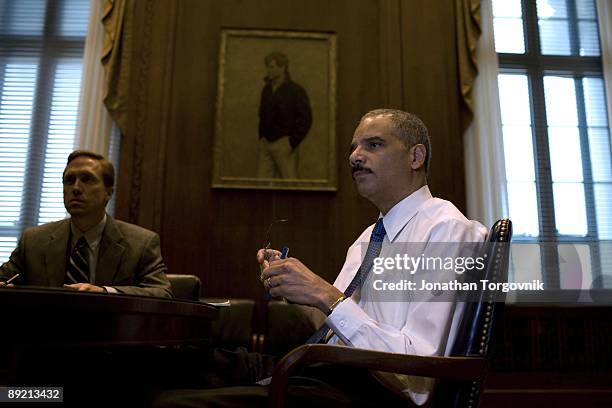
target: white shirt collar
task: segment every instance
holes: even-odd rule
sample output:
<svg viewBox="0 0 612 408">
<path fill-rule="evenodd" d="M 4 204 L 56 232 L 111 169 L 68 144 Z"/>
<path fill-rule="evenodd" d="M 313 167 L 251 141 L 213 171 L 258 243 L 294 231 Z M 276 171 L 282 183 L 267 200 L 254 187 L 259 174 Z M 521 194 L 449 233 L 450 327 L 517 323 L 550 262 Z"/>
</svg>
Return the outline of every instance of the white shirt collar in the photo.
<svg viewBox="0 0 612 408">
<path fill-rule="evenodd" d="M 383 217 L 383 223 L 385 227 L 386 234 L 390 242 L 393 242 L 398 233 L 402 230 L 407 223 L 414 217 L 425 202 L 432 198 L 430 191 L 427 185 L 425 185 L 400 201 L 390 209 L 384 217 L 380 213 L 378 218 Z"/>
<path fill-rule="evenodd" d="M 91 228 L 87 231 L 83 232 L 76 227 L 73 222 L 71 222 L 72 244 L 75 245 L 78 240 L 81 236 L 85 236 L 87 242 L 89 247 L 93 250 L 98 246 L 101 240 L 107 219 L 107 215 L 105 214 L 102 220 L 98 224 Z"/>
</svg>

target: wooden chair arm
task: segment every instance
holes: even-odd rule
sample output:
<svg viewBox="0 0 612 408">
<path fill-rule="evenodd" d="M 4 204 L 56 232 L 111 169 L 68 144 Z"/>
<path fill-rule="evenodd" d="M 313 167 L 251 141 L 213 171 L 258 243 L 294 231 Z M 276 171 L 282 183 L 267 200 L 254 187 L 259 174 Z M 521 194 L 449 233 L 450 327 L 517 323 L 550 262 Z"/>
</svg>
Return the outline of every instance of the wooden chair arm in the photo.
<svg viewBox="0 0 612 408">
<path fill-rule="evenodd" d="M 445 357 L 409 355 L 354 348 L 350 347 L 333 345 L 308 344 L 296 348 L 286 355 L 278 364 L 275 369 L 269 391 L 270 407 L 284 407 L 285 393 L 289 378 L 298 368 L 315 363 L 328 363 L 388 372 L 426 377 L 467 381 L 477 380 L 484 376 L 487 366 L 487 359 L 478 357 Z"/>
</svg>

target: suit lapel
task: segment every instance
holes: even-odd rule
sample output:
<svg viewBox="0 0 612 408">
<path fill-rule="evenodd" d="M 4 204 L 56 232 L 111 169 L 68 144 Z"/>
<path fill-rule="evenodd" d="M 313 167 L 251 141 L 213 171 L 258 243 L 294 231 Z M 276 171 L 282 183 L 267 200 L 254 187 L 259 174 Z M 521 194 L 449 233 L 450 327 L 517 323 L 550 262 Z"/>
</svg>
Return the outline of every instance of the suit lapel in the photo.
<svg viewBox="0 0 612 408">
<path fill-rule="evenodd" d="M 50 286 L 61 286 L 65 283 L 66 263 L 67 253 L 69 244 L 68 243 L 69 238 L 70 220 L 68 219 L 59 223 L 58 228 L 51 233 L 45 254 L 45 263 L 47 272 L 48 284 Z"/>
<path fill-rule="evenodd" d="M 112 285 L 116 280 L 116 276 L 123 252 L 125 251 L 125 247 L 121 243 L 123 236 L 113 219 L 107 214 L 107 222 L 101 239 L 96 270 L 96 283 L 103 285 Z"/>
</svg>

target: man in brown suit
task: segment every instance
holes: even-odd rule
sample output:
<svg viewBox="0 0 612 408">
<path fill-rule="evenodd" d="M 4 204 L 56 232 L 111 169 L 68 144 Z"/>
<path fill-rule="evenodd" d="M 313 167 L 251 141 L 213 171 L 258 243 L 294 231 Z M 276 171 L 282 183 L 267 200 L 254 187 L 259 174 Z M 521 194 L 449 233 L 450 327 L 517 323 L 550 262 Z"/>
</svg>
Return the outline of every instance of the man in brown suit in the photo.
<svg viewBox="0 0 612 408">
<path fill-rule="evenodd" d="M 7 262 L 0 266 L 0 288 L 10 278 L 20 274 L 11 284 L 62 287 L 80 291 L 127 294 L 166 297 L 172 297 L 169 283 L 165 274 L 167 269 L 162 260 L 158 234 L 137 226 L 113 219 L 104 211 L 114 189 L 114 169 L 111 163 L 98 153 L 78 149 L 70 154 L 63 175 L 63 186 L 64 204 L 72 218 L 46 224 L 26 230 Z"/>
</svg>

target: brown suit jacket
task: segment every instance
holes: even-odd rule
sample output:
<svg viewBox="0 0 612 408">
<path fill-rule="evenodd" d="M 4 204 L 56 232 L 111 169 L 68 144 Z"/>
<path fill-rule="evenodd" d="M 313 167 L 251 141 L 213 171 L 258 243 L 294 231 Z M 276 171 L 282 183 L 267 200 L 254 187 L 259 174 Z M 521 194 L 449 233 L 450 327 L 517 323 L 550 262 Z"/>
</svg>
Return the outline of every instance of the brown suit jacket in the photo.
<svg viewBox="0 0 612 408">
<path fill-rule="evenodd" d="M 121 293 L 150 296 L 173 297 L 166 274 L 167 269 L 161 257 L 159 236 L 155 233 L 135 225 L 113 219 L 107 215 L 107 220 L 100 244 L 95 280 L 97 286 L 111 286 Z M 66 219 L 31 228 L 24 232 L 16 248 L 11 255 L 9 261 L 0 266 L 0 278 L 5 280 L 18 273 L 22 275 L 13 283 L 25 285 L 60 287 L 65 283 L 66 265 L 70 234 L 70 220 Z"/>
</svg>

